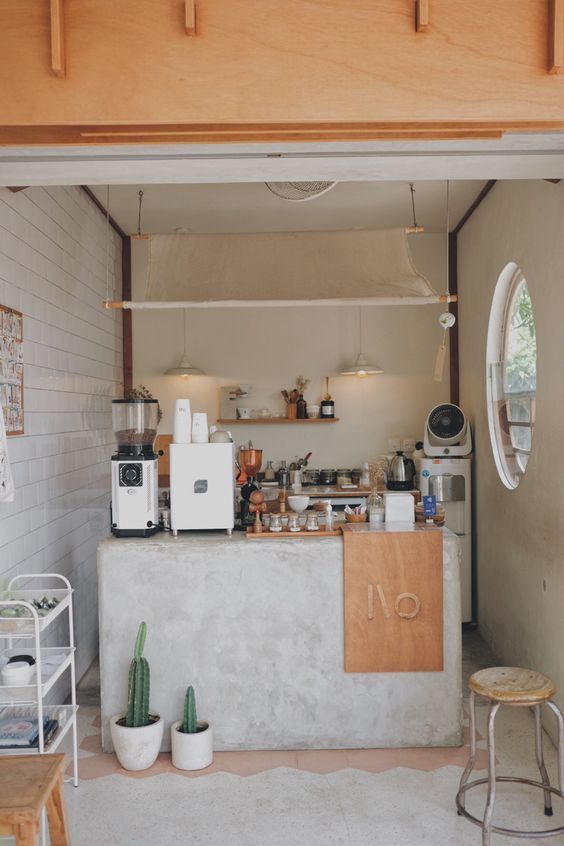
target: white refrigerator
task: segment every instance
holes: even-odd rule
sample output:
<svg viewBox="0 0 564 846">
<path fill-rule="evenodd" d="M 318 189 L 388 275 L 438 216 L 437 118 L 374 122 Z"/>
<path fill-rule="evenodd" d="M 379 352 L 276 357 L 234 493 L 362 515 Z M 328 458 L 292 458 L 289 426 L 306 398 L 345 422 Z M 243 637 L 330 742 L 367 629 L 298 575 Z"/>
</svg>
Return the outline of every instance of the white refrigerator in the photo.
<svg viewBox="0 0 564 846">
<path fill-rule="evenodd" d="M 419 474 L 419 487 L 422 495 L 435 495 L 438 503 L 445 507 L 445 526 L 458 536 L 461 550 L 460 577 L 461 590 L 462 622 L 472 622 L 472 466 L 471 457 L 427 458 L 420 459 Z"/>
</svg>

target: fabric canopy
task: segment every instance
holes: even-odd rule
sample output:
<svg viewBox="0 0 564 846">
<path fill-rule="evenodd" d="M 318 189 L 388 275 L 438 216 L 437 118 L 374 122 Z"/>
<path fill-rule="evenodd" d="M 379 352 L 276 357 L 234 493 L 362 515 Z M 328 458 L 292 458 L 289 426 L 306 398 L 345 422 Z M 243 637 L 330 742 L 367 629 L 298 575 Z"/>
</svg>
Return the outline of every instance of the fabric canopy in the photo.
<svg viewBox="0 0 564 846">
<path fill-rule="evenodd" d="M 128 303 L 125 307 L 186 307 L 296 305 L 402 304 L 437 303 L 439 297 L 426 278 L 415 269 L 404 229 L 358 231 L 156 235 L 151 237 L 149 267 L 145 303 Z"/>
</svg>

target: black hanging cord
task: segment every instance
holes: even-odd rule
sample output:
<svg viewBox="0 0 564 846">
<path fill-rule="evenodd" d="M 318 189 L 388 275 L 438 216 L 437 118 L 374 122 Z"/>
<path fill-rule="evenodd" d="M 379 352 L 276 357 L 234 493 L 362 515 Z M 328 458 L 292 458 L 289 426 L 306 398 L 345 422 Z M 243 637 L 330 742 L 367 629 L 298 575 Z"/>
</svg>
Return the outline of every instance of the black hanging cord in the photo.
<svg viewBox="0 0 564 846">
<path fill-rule="evenodd" d="M 418 227 L 416 219 L 415 202 L 415 191 L 413 183 L 409 183 L 410 190 L 411 194 L 412 212 L 413 218 L 413 227 L 416 231 Z"/>
</svg>

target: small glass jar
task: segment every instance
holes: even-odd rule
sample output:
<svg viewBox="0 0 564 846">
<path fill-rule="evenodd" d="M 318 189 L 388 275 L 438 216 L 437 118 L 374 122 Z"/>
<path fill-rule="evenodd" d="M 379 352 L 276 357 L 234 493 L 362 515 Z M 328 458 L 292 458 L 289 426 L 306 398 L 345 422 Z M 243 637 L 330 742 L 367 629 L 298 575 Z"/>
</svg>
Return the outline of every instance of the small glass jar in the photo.
<svg viewBox="0 0 564 846">
<path fill-rule="evenodd" d="M 385 510 L 383 497 L 374 490 L 373 490 L 367 502 L 367 506 L 369 514 L 369 520 L 372 525 L 378 524 L 382 524 L 384 521 Z"/>
<path fill-rule="evenodd" d="M 341 487 L 345 485 L 352 485 L 352 481 L 351 470 L 347 468 L 341 468 L 337 470 L 337 486 Z"/>
<path fill-rule="evenodd" d="M 271 516 L 270 512 L 265 512 L 262 516 L 262 520 L 265 530 L 268 530 L 270 526 Z"/>
<path fill-rule="evenodd" d="M 299 515 L 295 513 L 288 514 L 288 530 L 291 532 L 300 532 L 300 528 Z"/>
<path fill-rule="evenodd" d="M 270 518 L 270 532 L 282 532 L 282 523 L 280 514 L 272 514 Z"/>
<path fill-rule="evenodd" d="M 317 513 L 313 512 L 307 515 L 306 522 L 306 531 L 319 531 L 319 525 Z"/>
<path fill-rule="evenodd" d="M 287 514 L 281 514 L 280 516 L 282 531 L 287 531 L 288 529 L 289 515 Z"/>
</svg>

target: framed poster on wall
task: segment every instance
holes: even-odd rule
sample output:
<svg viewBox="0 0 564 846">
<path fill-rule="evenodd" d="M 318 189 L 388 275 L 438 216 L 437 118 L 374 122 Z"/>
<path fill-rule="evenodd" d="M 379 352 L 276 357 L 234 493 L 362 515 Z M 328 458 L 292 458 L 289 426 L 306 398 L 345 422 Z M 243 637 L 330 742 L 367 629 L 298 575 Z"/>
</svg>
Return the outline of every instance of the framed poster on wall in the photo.
<svg viewBox="0 0 564 846">
<path fill-rule="evenodd" d="M 23 358 L 23 317 L 22 313 L 13 309 L 0 305 L 0 404 L 2 409 L 7 436 L 24 434 Z"/>
</svg>

